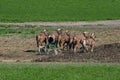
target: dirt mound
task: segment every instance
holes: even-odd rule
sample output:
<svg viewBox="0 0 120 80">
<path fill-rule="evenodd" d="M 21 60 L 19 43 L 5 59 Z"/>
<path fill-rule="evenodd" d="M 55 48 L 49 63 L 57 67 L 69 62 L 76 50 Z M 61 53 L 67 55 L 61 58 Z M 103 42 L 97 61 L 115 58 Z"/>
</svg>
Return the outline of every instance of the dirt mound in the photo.
<svg viewBox="0 0 120 80">
<path fill-rule="evenodd" d="M 114 43 L 112 44 L 107 44 L 96 47 L 93 53 L 89 52 L 87 53 L 83 53 L 81 52 L 75 53 L 64 51 L 63 50 L 63 54 L 54 56 L 44 57 L 34 59 L 35 62 L 113 62 L 120 63 L 120 43 Z"/>
</svg>

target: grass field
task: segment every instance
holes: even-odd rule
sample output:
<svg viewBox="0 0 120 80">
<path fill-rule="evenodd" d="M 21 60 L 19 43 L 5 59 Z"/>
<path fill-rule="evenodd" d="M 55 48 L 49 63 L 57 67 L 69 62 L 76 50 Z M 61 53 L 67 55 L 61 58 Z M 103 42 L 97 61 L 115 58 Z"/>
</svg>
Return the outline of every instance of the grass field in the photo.
<svg viewBox="0 0 120 80">
<path fill-rule="evenodd" d="M 97 63 L 99 64 L 91 63 L 8 63 L 10 64 L 4 63 L 0 63 L 0 80 L 120 80 L 120 75 L 119 77 L 120 71 L 120 64 L 101 64 Z"/>
<path fill-rule="evenodd" d="M 64 31 L 66 30 L 70 30 L 71 32 L 71 34 L 80 34 L 85 31 L 87 31 L 91 33 L 95 32 L 95 33 L 97 37 L 102 39 L 106 37 L 107 40 L 108 38 L 110 42 L 110 40 L 114 41 L 117 40 L 117 41 L 120 39 L 119 36 L 120 31 L 119 33 L 120 28 L 118 27 L 109 27 L 99 28 L 101 27 L 97 28 L 96 26 L 91 27 L 93 26 L 89 26 L 73 27 L 64 27 L 66 26 L 62 27 L 54 27 L 46 26 L 48 27 L 39 26 L 41 27 L 30 26 L 26 26 L 22 27 L 18 26 L 6 25 L 7 26 L 3 25 L 0 25 L 0 36 L 5 36 L 3 37 L 10 36 L 21 36 L 27 39 L 28 38 L 35 38 L 36 34 L 42 33 L 41 32 L 45 29 L 49 30 L 48 31 L 48 32 L 52 32 L 59 28 L 60 28 Z"/>
<path fill-rule="evenodd" d="M 0 21 L 5 22 L 16 22 L 33 21 L 79 21 L 83 20 L 87 21 L 96 20 L 105 20 L 120 19 L 120 14 L 119 16 L 120 10 L 120 0 L 86 0 L 0 0 Z"/>
</svg>

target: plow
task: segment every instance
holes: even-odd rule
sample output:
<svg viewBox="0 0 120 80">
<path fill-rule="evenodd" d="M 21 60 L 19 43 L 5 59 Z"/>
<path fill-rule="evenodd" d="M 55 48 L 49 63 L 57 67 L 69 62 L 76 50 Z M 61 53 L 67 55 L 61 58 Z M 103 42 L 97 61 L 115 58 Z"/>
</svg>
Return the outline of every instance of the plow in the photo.
<svg viewBox="0 0 120 80">
<path fill-rule="evenodd" d="M 39 50 L 39 54 L 43 54 L 52 55 L 56 55 L 60 54 L 61 50 L 58 48 L 56 48 L 58 47 L 54 44 L 51 43 L 43 47 Z"/>
</svg>

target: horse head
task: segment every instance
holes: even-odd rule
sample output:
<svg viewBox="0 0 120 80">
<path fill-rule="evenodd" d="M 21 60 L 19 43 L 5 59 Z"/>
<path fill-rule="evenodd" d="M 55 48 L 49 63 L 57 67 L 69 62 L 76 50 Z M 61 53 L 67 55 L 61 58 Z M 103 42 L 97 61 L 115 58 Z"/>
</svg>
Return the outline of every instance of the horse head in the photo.
<svg viewBox="0 0 120 80">
<path fill-rule="evenodd" d="M 82 33 L 84 34 L 83 35 L 87 38 L 89 38 L 89 35 L 90 33 L 86 31 Z"/>
<path fill-rule="evenodd" d="M 43 32 L 47 37 L 48 35 L 48 30 L 44 29 Z"/>
<path fill-rule="evenodd" d="M 59 35 L 63 34 L 62 33 L 62 29 L 58 28 L 60 29 L 57 29 L 56 31 L 58 34 Z"/>
<path fill-rule="evenodd" d="M 91 38 L 95 41 L 96 36 L 95 33 L 91 33 L 90 38 Z"/>
<path fill-rule="evenodd" d="M 66 30 L 65 33 L 67 36 L 70 36 L 70 31 L 68 30 Z"/>
</svg>

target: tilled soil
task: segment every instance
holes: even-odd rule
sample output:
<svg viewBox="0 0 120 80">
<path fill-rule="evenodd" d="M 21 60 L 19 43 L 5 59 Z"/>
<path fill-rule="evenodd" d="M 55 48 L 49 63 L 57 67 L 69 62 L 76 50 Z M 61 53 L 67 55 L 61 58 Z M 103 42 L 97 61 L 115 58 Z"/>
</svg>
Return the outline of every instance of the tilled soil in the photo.
<svg viewBox="0 0 120 80">
<path fill-rule="evenodd" d="M 83 51 L 75 53 L 66 51 L 64 51 L 60 54 L 56 55 L 48 54 L 50 55 L 39 55 L 38 56 L 37 51 L 34 51 L 30 50 L 24 52 L 26 53 L 12 54 L 2 54 L 0 55 L 0 59 L 3 59 L 0 61 L 5 60 L 7 60 L 7 62 L 11 61 L 12 62 L 11 60 L 13 60 L 13 62 L 22 62 L 24 60 L 31 62 L 107 62 L 120 63 L 120 43 L 114 43 L 112 44 L 108 44 L 97 46 L 94 50 L 94 52 L 89 52 L 85 53 L 81 52 Z"/>
<path fill-rule="evenodd" d="M 86 53 L 80 52 L 76 53 L 68 52 L 63 51 L 63 53 L 59 55 L 53 56 L 49 56 L 37 58 L 32 61 L 37 62 L 109 62 L 120 63 L 120 43 L 115 43 L 113 44 L 107 44 L 99 46 L 95 48 L 94 52 L 90 53 L 92 52 L 88 52 Z"/>
</svg>

